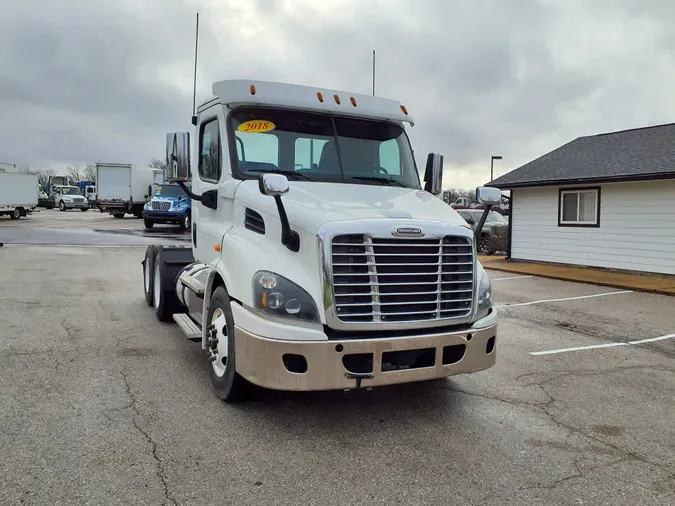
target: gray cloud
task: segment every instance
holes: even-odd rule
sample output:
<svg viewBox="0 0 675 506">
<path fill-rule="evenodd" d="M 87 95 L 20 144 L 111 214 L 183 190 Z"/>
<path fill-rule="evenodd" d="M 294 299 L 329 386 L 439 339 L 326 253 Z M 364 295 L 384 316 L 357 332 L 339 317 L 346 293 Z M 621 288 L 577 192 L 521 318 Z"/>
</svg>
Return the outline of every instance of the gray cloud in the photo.
<svg viewBox="0 0 675 506">
<path fill-rule="evenodd" d="M 162 154 L 165 130 L 189 127 L 195 12 L 200 11 L 200 56 L 198 98 L 208 96 L 212 80 L 245 77 L 274 80 L 371 93 L 371 50 L 377 49 L 377 94 L 403 101 L 418 122 L 410 133 L 420 165 L 430 150 L 445 153 L 447 184 L 471 186 L 485 182 L 491 153 L 504 155 L 497 174 L 522 164 L 580 135 L 670 121 L 675 100 L 669 96 L 675 68 L 670 58 L 675 39 L 668 21 L 675 12 L 672 2 L 652 0 L 530 0 L 457 2 L 386 0 L 271 1 L 148 0 L 143 2 L 65 0 L 57 2 L 23 0 L 5 8 L 0 24 L 5 42 L 0 48 L 0 160 L 37 166 L 101 160 L 143 163 Z"/>
</svg>

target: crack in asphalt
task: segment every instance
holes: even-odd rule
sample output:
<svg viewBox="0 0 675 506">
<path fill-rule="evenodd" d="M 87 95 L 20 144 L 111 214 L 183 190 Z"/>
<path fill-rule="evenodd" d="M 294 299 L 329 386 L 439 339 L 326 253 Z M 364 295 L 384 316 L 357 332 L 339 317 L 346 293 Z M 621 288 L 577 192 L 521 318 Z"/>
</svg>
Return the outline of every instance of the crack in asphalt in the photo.
<svg viewBox="0 0 675 506">
<path fill-rule="evenodd" d="M 174 498 L 173 498 L 168 486 L 166 479 L 164 465 L 157 452 L 157 444 L 148 433 L 148 432 L 139 425 L 137 418 L 143 416 L 138 409 L 136 399 L 131 389 L 127 376 L 124 371 L 120 371 L 126 387 L 126 392 L 129 397 L 130 401 L 127 407 L 133 411 L 132 422 L 137 431 L 141 433 L 149 444 L 151 445 L 152 455 L 157 465 L 157 476 L 161 482 L 166 500 L 175 506 L 179 505 Z"/>
<path fill-rule="evenodd" d="M 525 491 L 534 490 L 552 490 L 571 480 L 580 478 L 589 479 L 585 476 L 590 472 L 625 461 L 637 461 L 660 469 L 666 473 L 667 477 L 651 485 L 654 487 L 675 479 L 675 474 L 670 465 L 652 461 L 647 458 L 603 440 L 596 436 L 561 420 L 552 411 L 552 407 L 557 400 L 547 388 L 548 384 L 565 377 L 580 376 L 597 376 L 620 371 L 633 370 L 658 370 L 670 372 L 675 372 L 673 368 L 657 366 L 623 366 L 600 371 L 594 370 L 566 371 L 550 371 L 543 373 L 524 373 L 515 378 L 516 382 L 531 376 L 545 376 L 541 380 L 520 384 L 524 386 L 537 386 L 548 399 L 544 402 L 532 402 L 516 400 L 467 391 L 450 386 L 425 385 L 430 388 L 452 391 L 461 394 L 533 409 L 544 414 L 558 427 L 568 432 L 564 442 L 568 442 L 573 435 L 577 435 L 597 443 L 615 452 L 620 459 L 589 468 L 585 472 L 580 469 L 579 464 L 584 457 L 572 459 L 575 472 L 559 479 L 548 485 L 540 485 L 520 488 Z M 624 481 L 652 492 L 671 494 L 666 491 L 653 488 L 624 480 L 613 478 L 619 481 Z M 480 499 L 481 503 L 498 498 L 502 495 L 492 493 Z"/>
</svg>

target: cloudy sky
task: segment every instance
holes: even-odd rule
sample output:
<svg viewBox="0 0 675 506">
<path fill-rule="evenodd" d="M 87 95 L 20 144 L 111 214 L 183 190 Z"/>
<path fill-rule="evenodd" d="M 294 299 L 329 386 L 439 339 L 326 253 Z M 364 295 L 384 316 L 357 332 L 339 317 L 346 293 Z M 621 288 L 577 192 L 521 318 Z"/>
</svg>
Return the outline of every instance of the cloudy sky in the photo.
<svg viewBox="0 0 675 506">
<path fill-rule="evenodd" d="M 5 0 L 0 21 L 0 161 L 39 167 L 100 161 L 147 163 L 151 157 L 163 157 L 166 130 L 190 128 L 195 14 L 200 12 L 200 45 L 197 100 L 209 94 L 212 81 L 231 78 L 274 80 L 370 93 L 372 49 L 377 51 L 377 94 L 404 102 L 417 122 L 409 132 L 421 167 L 429 150 L 445 154 L 445 187 L 473 187 L 489 180 L 489 159 L 494 154 L 505 157 L 495 165 L 495 178 L 578 136 L 675 121 L 675 27 L 675 1 L 666 0 Z"/>
</svg>

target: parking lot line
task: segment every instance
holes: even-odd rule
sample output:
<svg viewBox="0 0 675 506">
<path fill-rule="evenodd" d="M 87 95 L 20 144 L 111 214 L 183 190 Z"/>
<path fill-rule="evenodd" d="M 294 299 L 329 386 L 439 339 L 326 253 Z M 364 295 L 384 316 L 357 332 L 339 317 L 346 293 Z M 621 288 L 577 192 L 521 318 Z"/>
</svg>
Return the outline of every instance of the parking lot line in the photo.
<svg viewBox="0 0 675 506">
<path fill-rule="evenodd" d="M 670 335 L 666 335 L 654 338 L 650 338 L 636 341 L 629 341 L 629 344 L 635 345 L 638 344 L 646 343 L 664 340 L 668 339 L 675 338 L 675 334 L 668 334 Z"/>
<path fill-rule="evenodd" d="M 623 342 L 618 342 L 614 343 L 608 343 L 597 345 L 592 345 L 576 347 L 543 351 L 534 352 L 530 352 L 531 355 L 545 355 L 562 353 L 585 350 L 602 348 L 606 348 L 622 346 L 627 346 L 630 344 Z"/>
<path fill-rule="evenodd" d="M 519 303 L 499 305 L 495 306 L 497 308 L 506 308 L 532 305 L 553 302 L 557 302 L 583 299 L 601 297 L 605 296 L 622 294 L 633 293 L 633 290 L 624 290 L 620 291 L 606 292 L 603 293 L 588 295 L 571 297 L 541 300 Z"/>
<path fill-rule="evenodd" d="M 633 341 L 623 342 L 608 343 L 597 345 L 592 345 L 568 348 L 533 352 L 528 353 L 535 356 L 554 354 L 578 351 L 593 349 L 617 347 L 622 346 L 636 345 L 664 340 L 668 339 L 675 338 L 675 333 L 662 336 Z"/>
<path fill-rule="evenodd" d="M 530 275 L 526 275 L 524 276 L 517 276 L 509 277 L 497 278 L 493 278 L 492 281 L 499 281 L 508 280 L 523 279 L 535 277 Z"/>
</svg>

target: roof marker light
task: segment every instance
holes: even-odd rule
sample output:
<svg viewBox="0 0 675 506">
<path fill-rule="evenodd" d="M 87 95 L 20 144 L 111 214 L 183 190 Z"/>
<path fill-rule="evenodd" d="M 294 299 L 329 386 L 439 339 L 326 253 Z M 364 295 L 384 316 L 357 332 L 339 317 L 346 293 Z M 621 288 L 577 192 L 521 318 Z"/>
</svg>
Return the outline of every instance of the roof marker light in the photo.
<svg viewBox="0 0 675 506">
<path fill-rule="evenodd" d="M 353 106 L 355 107 L 357 106 L 356 99 L 354 97 L 350 97 L 350 100 Z"/>
<path fill-rule="evenodd" d="M 322 103 L 323 103 L 324 99 L 323 100 L 323 96 L 321 92 L 317 92 L 317 96 L 319 101 Z"/>
<path fill-rule="evenodd" d="M 400 107 L 402 111 L 405 115 L 409 115 L 408 114 L 407 108 L 403 105 L 400 106 Z"/>
<path fill-rule="evenodd" d="M 339 106 L 340 102 L 340 97 L 336 94 L 335 93 L 334 98 L 335 101 Z"/>
<path fill-rule="evenodd" d="M 253 85 L 250 85 L 250 91 L 251 95 L 255 95 L 256 93 L 256 89 L 255 85 L 251 84 Z"/>
</svg>

